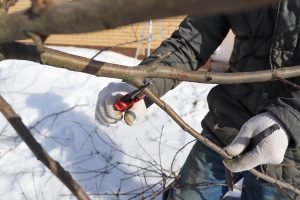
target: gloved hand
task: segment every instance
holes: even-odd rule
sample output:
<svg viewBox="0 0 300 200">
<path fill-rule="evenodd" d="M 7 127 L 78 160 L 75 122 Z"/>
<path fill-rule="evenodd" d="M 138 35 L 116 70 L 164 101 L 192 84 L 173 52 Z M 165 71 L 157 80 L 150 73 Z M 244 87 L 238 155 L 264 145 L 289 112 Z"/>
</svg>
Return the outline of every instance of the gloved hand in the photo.
<svg viewBox="0 0 300 200">
<path fill-rule="evenodd" d="M 117 122 L 122 120 L 123 116 L 122 112 L 116 110 L 113 105 L 118 99 L 127 94 L 135 90 L 136 90 L 136 88 L 130 85 L 123 82 L 118 82 L 120 83 L 109 83 L 103 90 L 99 92 L 97 104 L 95 110 L 95 118 L 97 122 L 101 125 L 108 125 L 117 123 Z M 138 116 L 142 116 L 145 112 L 146 110 L 146 106 L 144 100 L 141 100 L 133 105 L 132 107 L 125 112 L 124 116 L 124 120 L 129 126 L 133 125 L 134 121 Z"/>
<path fill-rule="evenodd" d="M 231 144 L 224 148 L 227 153 L 232 156 L 240 156 L 235 158 L 231 160 L 228 159 L 224 160 L 224 164 L 230 171 L 235 172 L 239 172 L 249 170 L 259 165 L 266 164 L 279 164 L 283 161 L 286 150 L 288 146 L 289 139 L 288 135 L 278 120 L 269 112 L 265 112 L 255 116 L 249 119 L 242 127 L 239 133 L 236 137 Z M 247 152 L 243 152 L 248 145 L 251 138 L 260 133 L 266 129 L 274 124 L 278 124 L 280 128 L 272 133 L 272 134 L 261 140 L 257 145 L 253 147 Z"/>
</svg>

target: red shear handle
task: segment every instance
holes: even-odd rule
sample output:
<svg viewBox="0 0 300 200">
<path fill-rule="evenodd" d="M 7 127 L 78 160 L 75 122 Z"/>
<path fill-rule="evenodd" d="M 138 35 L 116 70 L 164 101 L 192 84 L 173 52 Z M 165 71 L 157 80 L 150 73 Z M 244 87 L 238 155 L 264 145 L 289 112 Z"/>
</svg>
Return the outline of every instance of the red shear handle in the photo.
<svg viewBox="0 0 300 200">
<path fill-rule="evenodd" d="M 137 97 L 134 99 L 129 99 L 125 101 L 123 100 L 128 98 L 126 98 L 128 94 L 119 99 L 114 103 L 114 108 L 119 111 L 122 112 L 126 111 L 126 110 L 131 108 L 134 104 L 143 99 L 144 99 L 145 95 L 140 95 L 142 96 Z"/>
</svg>

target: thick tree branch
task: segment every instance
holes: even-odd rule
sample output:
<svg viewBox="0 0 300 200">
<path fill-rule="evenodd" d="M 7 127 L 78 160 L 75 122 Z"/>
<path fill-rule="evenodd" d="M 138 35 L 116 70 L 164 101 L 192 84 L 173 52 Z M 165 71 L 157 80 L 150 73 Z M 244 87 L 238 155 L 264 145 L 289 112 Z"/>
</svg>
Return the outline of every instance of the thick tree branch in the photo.
<svg viewBox="0 0 300 200">
<path fill-rule="evenodd" d="M 126 80 L 130 80 L 134 78 L 139 77 L 143 79 L 148 78 L 167 78 L 190 82 L 192 82 L 222 84 L 229 84 L 244 83 L 268 81 L 280 78 L 288 78 L 300 76 L 300 66 L 281 68 L 274 70 L 267 70 L 251 72 L 233 73 L 222 73 L 199 71 L 186 71 L 170 67 L 163 67 L 157 64 L 157 65 L 133 67 L 129 67 L 92 60 L 78 56 L 73 55 L 47 48 L 43 48 L 44 52 L 40 54 L 37 50 L 35 46 L 12 42 L 0 45 L 0 59 L 17 59 L 28 60 L 74 71 L 82 72 L 102 77 L 108 77 Z"/>
<path fill-rule="evenodd" d="M 173 16 L 191 14 L 202 15 L 238 11 L 236 10 L 248 9 L 277 2 L 274 0 L 218 0 L 213 1 L 209 0 L 122 0 L 115 0 L 111 1 L 103 0 L 87 0 L 65 1 L 58 0 L 59 3 L 56 3 L 57 0 L 51 0 L 55 3 L 49 3 L 45 8 L 37 10 L 35 6 L 30 9 L 25 11 L 7 15 L 3 14 L 0 17 L 0 43 L 8 42 L 28 38 L 24 31 L 30 31 L 42 35 L 74 33 L 78 33 L 95 31 L 107 29 L 142 21 L 149 19 L 153 19 Z"/>
<path fill-rule="evenodd" d="M 89 200 L 89 198 L 85 192 L 81 187 L 72 177 L 69 172 L 65 170 L 62 166 L 49 155 L 47 153 L 42 147 L 34 138 L 27 127 L 24 124 L 19 116 L 15 112 L 9 104 L 5 101 L 0 94 L 0 111 L 5 117 L 18 134 L 32 151 L 38 160 L 40 160 L 58 179 L 80 200 Z"/>
</svg>

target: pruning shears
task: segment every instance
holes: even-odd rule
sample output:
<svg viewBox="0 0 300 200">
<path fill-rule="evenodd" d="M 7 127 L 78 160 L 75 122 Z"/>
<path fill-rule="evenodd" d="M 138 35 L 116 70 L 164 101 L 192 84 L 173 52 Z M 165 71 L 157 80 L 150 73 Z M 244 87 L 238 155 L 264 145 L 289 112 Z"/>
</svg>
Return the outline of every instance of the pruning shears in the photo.
<svg viewBox="0 0 300 200">
<path fill-rule="evenodd" d="M 119 111 L 122 112 L 123 112 L 129 109 L 136 103 L 143 99 L 144 99 L 145 95 L 141 93 L 143 92 L 143 90 L 151 84 L 151 82 L 149 82 L 139 87 L 137 88 L 139 89 L 132 91 L 134 92 L 129 93 L 117 100 L 114 104 L 114 108 Z"/>
</svg>

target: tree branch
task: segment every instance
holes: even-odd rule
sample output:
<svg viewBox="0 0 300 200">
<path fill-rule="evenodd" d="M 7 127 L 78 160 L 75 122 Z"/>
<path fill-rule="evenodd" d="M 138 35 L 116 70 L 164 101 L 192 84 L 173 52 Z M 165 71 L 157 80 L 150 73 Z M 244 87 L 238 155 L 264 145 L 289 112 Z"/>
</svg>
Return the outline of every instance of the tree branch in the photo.
<svg viewBox="0 0 300 200">
<path fill-rule="evenodd" d="M 30 31 L 37 34 L 46 36 L 52 34 L 57 34 L 78 33 L 89 32 L 113 28 L 150 19 L 154 19 L 188 14 L 191 15 L 203 15 L 238 11 L 236 10 L 248 9 L 277 2 L 274 0 L 216 0 L 214 1 L 208 0 L 122 0 L 106 1 L 108 0 L 81 0 L 73 1 L 51 0 L 55 3 L 49 3 L 42 9 L 36 9 L 35 3 L 29 10 L 7 15 L 3 14 L 0 17 L 0 43 L 10 42 L 16 40 L 28 38 L 24 31 Z"/>
<path fill-rule="evenodd" d="M 33 61 L 60 68 L 69 69 L 67 70 L 82 72 L 102 77 L 108 77 L 126 80 L 130 80 L 138 77 L 142 79 L 149 78 L 163 78 L 174 79 L 182 81 L 203 83 L 224 84 L 231 84 L 270 81 L 271 80 L 275 80 L 279 78 L 288 78 L 300 76 L 300 66 L 289 67 L 285 68 L 280 68 L 272 70 L 267 70 L 250 72 L 230 73 L 223 73 L 199 71 L 188 71 L 182 70 L 172 67 L 162 66 L 158 64 L 149 66 L 130 67 L 97 61 L 65 53 L 55 50 L 47 48 L 43 49 L 43 53 L 39 53 L 34 45 L 27 45 L 20 43 L 13 42 L 0 45 L 0 59 L 17 59 Z"/>
<path fill-rule="evenodd" d="M 145 78 L 153 77 L 160 78 L 170 78 L 184 81 L 210 83 L 220 83 L 227 84 L 253 82 L 265 81 L 272 80 L 279 77 L 286 78 L 300 76 L 300 66 L 283 68 L 276 70 L 268 70 L 256 72 L 232 73 L 225 73 L 203 72 L 199 71 L 195 72 L 185 71 L 170 67 L 163 67 L 151 64 L 147 66 L 133 67 L 135 68 L 106 63 L 72 55 L 48 48 L 44 48 L 43 53 L 39 53 L 34 45 L 26 45 L 14 42 L 0 45 L 0 51 L 3 59 L 21 59 L 30 60 L 57 67 L 90 74 L 98 76 L 117 78 L 126 80 L 136 86 L 142 85 Z M 198 132 L 191 127 L 184 121 L 177 114 L 171 107 L 159 98 L 147 87 L 144 92 L 151 101 L 152 101 L 165 111 L 180 127 L 202 143 L 226 159 L 231 159 L 231 157 L 220 147 L 204 137 Z M 291 190 L 300 195 L 300 190 L 292 185 L 285 183 L 252 169 L 249 171 L 256 176 L 280 187 Z"/>
<path fill-rule="evenodd" d="M 204 145 L 210 149 L 214 151 L 221 156 L 226 159 L 232 159 L 232 157 L 225 151 L 220 147 L 211 141 L 207 138 L 203 136 L 198 132 L 188 125 L 167 103 L 163 101 L 148 88 L 144 89 L 144 93 L 151 101 L 157 105 L 169 115 L 181 128 L 199 141 Z M 288 183 L 283 182 L 272 177 L 262 173 L 254 169 L 251 169 L 250 172 L 257 177 L 281 188 L 284 188 L 292 191 L 300 195 L 300 190 L 296 187 Z M 133 79 L 130 83 L 138 87 L 139 86 L 143 84 L 140 80 L 136 79 Z"/>
<path fill-rule="evenodd" d="M 41 161 L 60 181 L 80 200 L 89 200 L 89 198 L 85 192 L 81 187 L 72 177 L 69 172 L 65 170 L 62 166 L 49 155 L 47 153 L 42 147 L 34 138 L 27 127 L 24 124 L 19 116 L 15 112 L 9 104 L 5 101 L 0 94 L 0 111 L 23 140 L 35 155 L 37 159 Z"/>
</svg>

